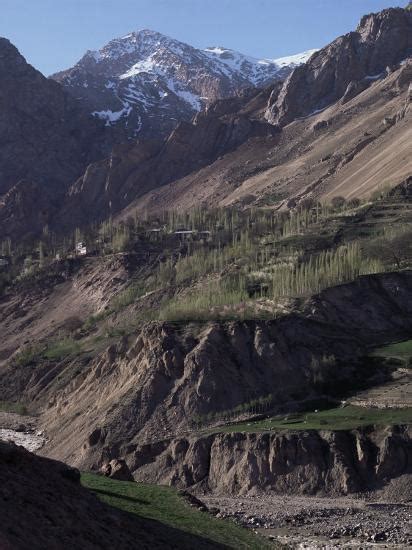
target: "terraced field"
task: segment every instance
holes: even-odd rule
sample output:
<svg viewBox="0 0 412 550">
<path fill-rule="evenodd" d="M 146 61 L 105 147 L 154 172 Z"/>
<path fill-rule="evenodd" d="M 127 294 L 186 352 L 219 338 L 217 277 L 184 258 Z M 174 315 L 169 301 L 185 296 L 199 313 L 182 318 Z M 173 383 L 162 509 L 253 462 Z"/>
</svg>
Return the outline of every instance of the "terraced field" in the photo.
<svg viewBox="0 0 412 550">
<path fill-rule="evenodd" d="M 412 407 L 401 409 L 395 409 L 367 408 L 350 405 L 331 409 L 289 415 L 277 416 L 263 420 L 229 425 L 219 430 L 225 432 L 248 432 L 253 433 L 266 431 L 289 430 L 349 430 L 370 425 L 384 425 L 407 424 L 412 423 Z"/>
</svg>

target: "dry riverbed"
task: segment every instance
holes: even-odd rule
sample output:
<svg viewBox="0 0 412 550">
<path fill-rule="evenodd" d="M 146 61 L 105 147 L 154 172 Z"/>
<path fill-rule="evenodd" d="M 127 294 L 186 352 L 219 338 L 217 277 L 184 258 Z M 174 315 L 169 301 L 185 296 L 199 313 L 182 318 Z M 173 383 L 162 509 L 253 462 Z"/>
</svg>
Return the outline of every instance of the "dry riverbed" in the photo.
<svg viewBox="0 0 412 550">
<path fill-rule="evenodd" d="M 358 549 L 377 548 L 403 549 L 412 546 L 412 502 L 386 502 L 370 498 L 359 498 L 343 497 L 333 498 L 319 497 L 269 496 L 265 495 L 253 497 L 200 497 L 210 510 L 216 509 L 217 517 L 232 517 L 239 523 L 260 532 L 267 537 L 294 549 L 324 549 L 330 550 L 344 548 Z M 378 494 L 373 495 L 379 498 Z"/>
<path fill-rule="evenodd" d="M 35 417 L 25 416 L 14 413 L 4 412 L 0 412 L 0 440 L 8 441 L 12 441 L 18 445 L 25 447 L 29 451 L 34 452 L 42 448 L 46 441 L 46 439 L 43 433 L 37 429 L 37 420 Z"/>
</svg>

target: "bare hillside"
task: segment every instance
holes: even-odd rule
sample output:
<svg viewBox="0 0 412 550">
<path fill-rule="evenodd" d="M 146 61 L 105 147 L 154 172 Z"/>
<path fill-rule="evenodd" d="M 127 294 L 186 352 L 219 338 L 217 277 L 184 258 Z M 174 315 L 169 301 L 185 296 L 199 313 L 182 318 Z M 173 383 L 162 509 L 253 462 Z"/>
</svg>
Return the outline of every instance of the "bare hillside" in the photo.
<svg viewBox="0 0 412 550">
<path fill-rule="evenodd" d="M 310 197 L 328 201 L 332 196 L 367 197 L 376 191 L 399 184 L 411 174 L 412 168 L 411 90 L 412 66 L 407 63 L 387 76 L 371 84 L 369 88 L 346 102 L 339 101 L 321 112 L 295 121 L 283 128 L 282 133 L 274 140 L 251 139 L 239 148 L 197 172 L 146 194 L 125 210 L 125 217 L 135 208 L 155 211 L 171 207 L 182 209 L 193 207 L 201 202 L 210 205 L 267 205 L 276 208 L 285 207 L 288 202 Z"/>
</svg>

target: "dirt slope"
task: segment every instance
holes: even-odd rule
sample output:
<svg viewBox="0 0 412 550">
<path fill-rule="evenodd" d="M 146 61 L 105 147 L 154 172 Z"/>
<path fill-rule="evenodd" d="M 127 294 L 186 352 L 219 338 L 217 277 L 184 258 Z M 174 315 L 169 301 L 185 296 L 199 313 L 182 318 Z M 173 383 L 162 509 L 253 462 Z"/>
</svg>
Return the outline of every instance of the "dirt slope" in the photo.
<svg viewBox="0 0 412 550">
<path fill-rule="evenodd" d="M 335 195 L 367 197 L 374 191 L 397 185 L 412 173 L 412 118 L 411 99 L 412 63 L 408 62 L 384 78 L 371 83 L 367 89 L 345 102 L 339 101 L 319 113 L 294 121 L 285 127 L 275 141 L 252 139 L 234 151 L 217 160 L 211 165 L 162 187 L 151 191 L 128 207 L 122 217 L 129 215 L 134 209 L 156 211 L 168 208 L 183 209 L 193 207 L 200 203 L 223 206 L 235 203 L 241 205 L 271 205 L 278 208 L 285 205 L 288 199 L 298 199 L 309 196 L 321 200 L 328 200 Z"/>
<path fill-rule="evenodd" d="M 74 548 L 85 550 L 124 550 L 162 548 L 178 549 L 198 547 L 208 549 L 224 547 L 201 538 L 177 530 L 155 521 L 139 518 L 120 511 L 102 503 L 90 492 L 81 486 L 79 472 L 61 463 L 38 457 L 20 447 L 0 441 L 0 498 L 2 513 L 2 519 L 0 525 L 0 546 L 2 550 L 66 550 Z"/>
<path fill-rule="evenodd" d="M 37 280 L 22 281 L 9 293 L 0 298 L 0 321 L 3 333 L 3 338 L 0 344 L 0 366 L 21 347 L 39 343 L 45 339 L 55 336 L 74 324 L 79 326 L 92 314 L 99 313 L 124 285 L 129 277 L 129 269 L 128 258 L 120 254 L 103 260 L 91 257 L 85 260 L 73 259 L 54 262 L 46 274 L 42 273 Z"/>
</svg>

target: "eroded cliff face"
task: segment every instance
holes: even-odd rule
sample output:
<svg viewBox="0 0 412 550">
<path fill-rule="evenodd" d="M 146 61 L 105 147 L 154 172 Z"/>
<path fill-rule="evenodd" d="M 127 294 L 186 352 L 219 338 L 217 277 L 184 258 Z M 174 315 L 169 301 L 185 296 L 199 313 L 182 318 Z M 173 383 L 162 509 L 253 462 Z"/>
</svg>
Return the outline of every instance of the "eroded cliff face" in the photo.
<svg viewBox="0 0 412 550">
<path fill-rule="evenodd" d="M 0 381 L 3 387 L 14 387 L 31 401 L 31 406 L 41 414 L 40 422 L 50 438 L 44 453 L 83 468 L 98 467 L 108 458 L 128 458 L 143 444 L 165 445 L 164 440 L 175 438 L 192 428 L 195 416 L 231 409 L 256 397 L 272 394 L 276 403 L 283 407 L 291 400 L 319 395 L 319 377 L 332 387 L 354 381 L 359 374 L 354 358 L 372 346 L 407 336 L 412 332 L 412 272 L 363 277 L 353 283 L 327 290 L 300 306 L 298 311 L 272 321 L 231 322 L 182 327 L 163 323 L 148 323 L 135 337 L 123 338 L 96 358 L 85 357 L 69 363 L 63 362 L 33 370 L 11 368 L 3 372 Z M 315 360 L 334 354 L 336 366 L 318 371 Z"/>
<path fill-rule="evenodd" d="M 125 456 L 142 441 L 161 440 L 191 428 L 195 415 L 205 415 L 212 411 L 224 411 L 250 401 L 251 396 L 264 396 L 271 392 L 279 395 L 279 400 L 283 401 L 300 388 L 305 388 L 301 396 L 315 392 L 310 364 L 316 345 L 316 336 L 311 349 L 297 339 L 299 327 L 285 329 L 286 335 L 269 323 L 244 323 L 214 324 L 203 327 L 197 335 L 181 335 L 177 327 L 155 323 L 146 325 L 131 345 L 125 339 L 116 346 L 111 346 L 102 356 L 80 369 L 73 375 L 74 367 L 69 366 L 59 375 L 72 380 L 64 388 L 52 390 L 49 380 L 40 379 L 37 384 L 30 383 L 32 395 L 41 400 L 51 396 L 43 416 L 44 427 L 51 437 L 46 452 L 53 456 L 64 456 L 75 464 L 90 467 L 99 465 L 105 456 Z"/>
<path fill-rule="evenodd" d="M 127 460 L 136 480 L 173 485 L 183 488 L 190 488 L 221 495 L 244 495 L 262 492 L 310 495 L 317 494 L 342 495 L 382 487 L 393 478 L 412 472 L 412 443 L 408 427 L 401 426 L 384 429 L 365 429 L 353 431 L 309 431 L 274 433 L 220 433 L 198 437 L 179 438 L 163 445 L 148 445 L 139 447 Z"/>
</svg>

